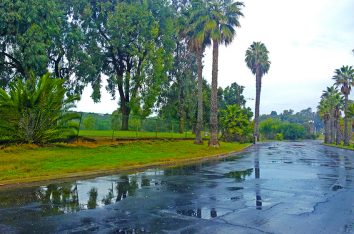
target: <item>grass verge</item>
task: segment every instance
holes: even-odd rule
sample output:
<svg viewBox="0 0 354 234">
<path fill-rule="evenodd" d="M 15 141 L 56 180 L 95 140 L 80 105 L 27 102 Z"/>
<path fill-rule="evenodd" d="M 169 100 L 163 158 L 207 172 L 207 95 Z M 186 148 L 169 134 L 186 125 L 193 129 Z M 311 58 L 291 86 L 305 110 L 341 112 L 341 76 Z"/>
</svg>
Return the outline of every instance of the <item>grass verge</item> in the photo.
<svg viewBox="0 0 354 234">
<path fill-rule="evenodd" d="M 348 146 L 344 146 L 343 144 L 338 145 L 334 144 L 325 144 L 324 142 L 324 145 L 337 148 L 350 150 L 354 151 L 354 145 L 352 144 Z"/>
<path fill-rule="evenodd" d="M 166 165 L 172 165 L 180 163 L 199 160 L 242 150 L 251 144 L 225 143 L 221 143 L 221 148 L 209 148 L 207 144 L 201 145 L 196 145 L 191 141 L 141 141 L 139 142 L 128 142 L 123 144 L 119 143 L 108 145 L 90 146 L 58 144 L 54 146 L 46 147 L 38 147 L 30 145 L 13 146 L 0 150 L 0 185 L 8 185 L 20 183 L 27 183 L 47 180 L 112 173 L 119 171 L 130 170 L 155 166 Z"/>
</svg>

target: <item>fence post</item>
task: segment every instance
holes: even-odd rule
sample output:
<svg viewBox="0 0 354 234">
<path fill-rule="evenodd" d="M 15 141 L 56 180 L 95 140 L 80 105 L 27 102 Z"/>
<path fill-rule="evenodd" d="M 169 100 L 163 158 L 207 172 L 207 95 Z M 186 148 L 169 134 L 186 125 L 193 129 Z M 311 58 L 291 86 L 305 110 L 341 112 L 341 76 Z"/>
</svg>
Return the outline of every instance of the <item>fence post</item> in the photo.
<svg viewBox="0 0 354 234">
<path fill-rule="evenodd" d="M 188 129 L 187 124 L 188 126 L 188 122 L 186 122 L 185 125 L 184 129 L 185 133 L 185 138 L 187 138 L 187 133 Z"/>
<path fill-rule="evenodd" d="M 155 135 L 156 133 L 155 138 L 157 138 L 157 134 L 158 124 L 158 119 L 156 119 L 155 126 Z"/>
<path fill-rule="evenodd" d="M 174 130 L 173 126 L 173 122 L 170 118 L 171 128 L 171 138 L 173 138 Z"/>
<path fill-rule="evenodd" d="M 81 125 L 83 113 L 81 111 L 80 116 L 80 118 L 78 130 L 77 135 L 77 141 L 78 143 L 79 136 Z"/>
<path fill-rule="evenodd" d="M 141 119 L 137 118 L 136 123 L 136 138 L 138 138 L 138 120 L 140 124 L 140 120 Z"/>
</svg>

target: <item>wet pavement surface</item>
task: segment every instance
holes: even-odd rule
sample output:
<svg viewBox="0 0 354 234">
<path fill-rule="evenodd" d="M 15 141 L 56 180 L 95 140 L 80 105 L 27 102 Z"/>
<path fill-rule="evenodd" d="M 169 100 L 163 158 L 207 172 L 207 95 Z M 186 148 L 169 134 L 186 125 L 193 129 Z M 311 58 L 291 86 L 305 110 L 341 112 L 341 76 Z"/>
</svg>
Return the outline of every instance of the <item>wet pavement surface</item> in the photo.
<svg viewBox="0 0 354 234">
<path fill-rule="evenodd" d="M 216 161 L 172 168 L 149 170 L 133 174 L 116 175 L 29 188 L 0 191 L 0 233 L 186 233 L 354 233 L 354 151 L 342 150 L 321 145 L 315 141 L 306 142 L 287 142 L 265 143 L 255 146 L 240 154 Z"/>
</svg>

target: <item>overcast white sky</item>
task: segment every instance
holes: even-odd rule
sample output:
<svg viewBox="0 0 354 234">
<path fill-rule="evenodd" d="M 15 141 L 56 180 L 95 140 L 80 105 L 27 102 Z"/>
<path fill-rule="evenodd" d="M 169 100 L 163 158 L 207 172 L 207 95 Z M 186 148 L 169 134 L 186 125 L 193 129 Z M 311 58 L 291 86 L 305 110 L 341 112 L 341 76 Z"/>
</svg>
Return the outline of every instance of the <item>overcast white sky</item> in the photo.
<svg viewBox="0 0 354 234">
<path fill-rule="evenodd" d="M 241 28 L 237 29 L 237 35 L 232 44 L 227 47 L 221 46 L 219 56 L 219 86 L 225 87 L 235 82 L 246 87 L 245 92 L 246 98 L 255 98 L 255 78 L 246 66 L 244 60 L 245 52 L 253 41 L 263 41 L 270 52 L 271 67 L 269 73 L 263 77 L 260 113 L 269 113 L 273 110 L 280 112 L 285 109 L 292 109 L 296 111 L 309 107 L 316 108 L 318 102 L 322 92 L 326 87 L 332 85 L 332 78 L 334 70 L 344 65 L 354 65 L 354 56 L 351 52 L 354 48 L 354 0 L 266 0 L 244 0 L 245 6 L 243 10 L 245 17 L 241 19 Z M 112 113 L 117 107 L 117 101 L 112 99 L 102 86 L 102 99 L 100 103 L 94 104 L 90 97 L 92 90 L 88 86 L 84 91 L 81 101 L 77 105 L 77 110 L 82 111 L 102 113 Z M 212 66 L 211 48 L 208 48 L 204 61 L 204 76 L 210 83 Z M 254 101 L 247 99 L 247 105 L 254 109 Z"/>
</svg>

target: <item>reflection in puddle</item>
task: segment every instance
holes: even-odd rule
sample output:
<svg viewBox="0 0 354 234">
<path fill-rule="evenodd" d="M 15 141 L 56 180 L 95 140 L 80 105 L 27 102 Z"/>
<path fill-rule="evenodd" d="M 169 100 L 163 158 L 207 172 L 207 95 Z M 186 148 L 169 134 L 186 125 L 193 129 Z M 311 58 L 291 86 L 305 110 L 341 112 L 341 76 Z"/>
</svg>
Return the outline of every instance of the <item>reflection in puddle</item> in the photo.
<svg viewBox="0 0 354 234">
<path fill-rule="evenodd" d="M 248 169 L 239 171 L 232 171 L 228 173 L 225 174 L 225 177 L 230 178 L 235 178 L 237 180 L 245 180 L 247 176 L 248 178 L 253 172 L 253 168 Z"/>
<path fill-rule="evenodd" d="M 221 209 L 216 210 L 215 208 L 207 208 L 203 207 L 205 208 L 196 208 L 180 209 L 176 211 L 177 213 L 178 214 L 186 216 L 194 217 L 204 219 L 210 219 L 218 217 L 218 216 L 222 216 L 232 211 Z"/>
<path fill-rule="evenodd" d="M 125 175 L 100 178 L 93 180 L 70 183 L 51 184 L 47 186 L 36 187 L 32 188 L 18 189 L 0 192 L 0 209 L 4 208 L 25 206 L 33 204 L 39 204 L 40 209 L 43 216 L 76 212 L 87 209 L 94 209 L 115 203 L 116 203 L 130 196 L 135 196 L 136 190 L 148 186 L 153 187 L 160 186 L 162 182 L 155 179 L 150 179 L 146 176 L 150 172 L 148 171 L 144 173 L 139 173 L 132 175 Z M 155 175 L 160 173 L 159 171 L 155 171 Z"/>
</svg>

